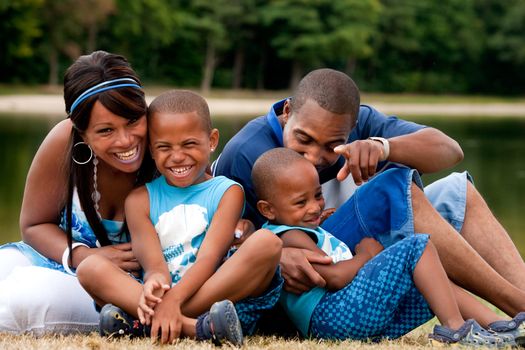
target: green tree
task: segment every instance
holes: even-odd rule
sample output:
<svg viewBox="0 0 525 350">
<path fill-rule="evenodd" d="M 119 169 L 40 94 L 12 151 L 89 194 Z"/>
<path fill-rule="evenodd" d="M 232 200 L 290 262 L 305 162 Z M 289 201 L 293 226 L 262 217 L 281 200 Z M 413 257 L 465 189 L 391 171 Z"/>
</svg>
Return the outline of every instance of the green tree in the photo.
<svg viewBox="0 0 525 350">
<path fill-rule="evenodd" d="M 302 75 L 305 68 L 319 64 L 324 60 L 332 60 L 343 59 L 353 65 L 356 59 L 368 56 L 372 53 L 371 46 L 371 40 L 377 31 L 376 25 L 381 8 L 379 1 L 375 0 L 274 0 L 269 2 L 263 11 L 263 19 L 266 26 L 273 29 L 271 41 L 272 47 L 276 50 L 279 58 L 292 61 L 292 70 L 290 83 L 291 87 L 295 86 Z"/>
<path fill-rule="evenodd" d="M 362 76 L 366 83 L 372 80 L 375 87 L 387 91 L 466 91 L 469 87 L 468 76 L 476 65 L 483 48 L 482 25 L 476 14 L 474 0 L 443 0 L 438 3 L 432 0 L 381 0 L 385 9 L 381 17 L 380 26 L 381 34 L 377 36 L 374 45 L 374 54 L 367 63 L 366 74 Z"/>
<path fill-rule="evenodd" d="M 33 75 L 26 76 L 27 69 L 20 71 L 18 67 L 26 67 L 36 55 L 34 43 L 36 39 L 42 36 L 41 22 L 39 16 L 44 0 L 0 0 L 0 64 L 3 68 L 0 71 L 0 80 L 5 81 L 20 78 L 35 78 L 33 70 Z"/>
</svg>

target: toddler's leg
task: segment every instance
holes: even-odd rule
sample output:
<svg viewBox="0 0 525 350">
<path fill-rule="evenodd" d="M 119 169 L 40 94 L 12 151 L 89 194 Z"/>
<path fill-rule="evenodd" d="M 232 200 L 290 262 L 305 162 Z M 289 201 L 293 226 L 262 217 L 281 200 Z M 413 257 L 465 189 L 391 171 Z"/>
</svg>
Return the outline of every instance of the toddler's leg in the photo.
<svg viewBox="0 0 525 350">
<path fill-rule="evenodd" d="M 332 293 L 327 293 L 315 309 L 310 324 L 310 335 L 321 338 L 344 339 L 360 339 L 397 338 L 424 323 L 434 316 L 424 299 L 413 297 L 419 294 L 412 279 L 413 270 L 423 251 L 428 241 L 428 235 L 414 235 L 400 241 L 386 249 L 364 265 L 352 282 L 342 289 Z"/>
</svg>

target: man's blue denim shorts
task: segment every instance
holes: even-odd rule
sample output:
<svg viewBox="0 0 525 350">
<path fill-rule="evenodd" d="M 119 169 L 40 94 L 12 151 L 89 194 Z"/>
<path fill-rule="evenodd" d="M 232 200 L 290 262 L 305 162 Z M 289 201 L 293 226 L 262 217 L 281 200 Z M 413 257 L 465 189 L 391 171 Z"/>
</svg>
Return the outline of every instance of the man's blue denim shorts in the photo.
<svg viewBox="0 0 525 350">
<path fill-rule="evenodd" d="M 411 186 L 414 182 L 418 187 L 423 188 L 423 184 L 417 171 L 404 167 L 397 167 L 386 170 L 359 187 L 352 196 L 327 219 L 321 226 L 348 245 L 353 251 L 356 245 L 365 237 L 372 237 L 379 241 L 383 246 L 387 247 L 408 236 L 414 234 L 414 227 L 411 197 Z M 432 184 L 425 189 L 425 193 L 432 204 L 445 219 L 460 231 L 464 219 L 466 198 L 466 182 L 472 180 L 467 172 L 452 174 Z"/>
</svg>

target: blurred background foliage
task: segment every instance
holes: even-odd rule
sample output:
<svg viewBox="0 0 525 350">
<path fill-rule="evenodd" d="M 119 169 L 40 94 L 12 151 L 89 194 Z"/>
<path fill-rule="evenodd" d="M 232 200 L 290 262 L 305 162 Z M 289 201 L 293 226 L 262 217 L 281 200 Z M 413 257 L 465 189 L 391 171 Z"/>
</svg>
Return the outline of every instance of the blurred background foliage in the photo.
<svg viewBox="0 0 525 350">
<path fill-rule="evenodd" d="M 291 89 L 307 71 L 320 67 L 330 67 L 344 71 L 353 76 L 364 91 L 518 95 L 525 93 L 525 0 L 204 0 L 0 0 L 0 83 L 60 84 L 65 69 L 79 55 L 100 49 L 125 55 L 145 82 L 199 88 L 205 93 L 211 88 L 256 89 Z"/>
</svg>

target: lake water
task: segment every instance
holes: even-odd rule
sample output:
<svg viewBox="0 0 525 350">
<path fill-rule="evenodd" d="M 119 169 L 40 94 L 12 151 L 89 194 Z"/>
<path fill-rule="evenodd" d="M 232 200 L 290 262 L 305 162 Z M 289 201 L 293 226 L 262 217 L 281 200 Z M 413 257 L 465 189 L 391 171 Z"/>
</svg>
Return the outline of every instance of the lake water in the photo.
<svg viewBox="0 0 525 350">
<path fill-rule="evenodd" d="M 488 118 L 480 119 L 451 117 L 443 118 L 432 118 L 422 117 L 410 119 L 421 123 L 439 128 L 460 142 L 465 154 L 465 160 L 452 170 L 461 171 L 468 169 L 474 177 L 477 188 L 483 195 L 496 216 L 507 229 L 510 235 L 516 243 L 522 255 L 525 256 L 525 125 L 525 119 Z M 2 116 L 0 123 L 0 243 L 19 240 L 18 217 L 26 174 L 34 154 L 47 132 L 57 122 L 44 119 Z M 247 120 L 232 120 L 219 119 L 213 122 L 221 133 L 221 147 Z M 445 173 L 424 176 L 424 181 L 428 183 L 444 175 Z"/>
</svg>

